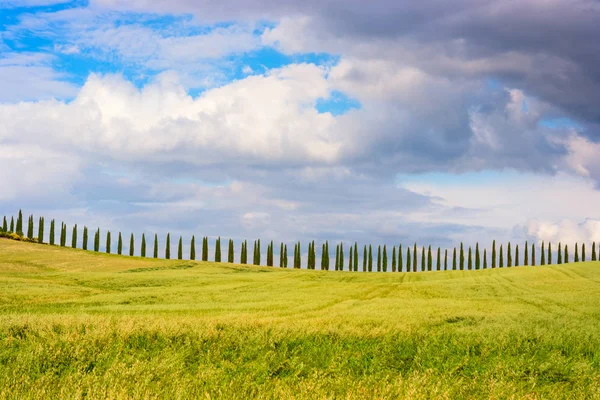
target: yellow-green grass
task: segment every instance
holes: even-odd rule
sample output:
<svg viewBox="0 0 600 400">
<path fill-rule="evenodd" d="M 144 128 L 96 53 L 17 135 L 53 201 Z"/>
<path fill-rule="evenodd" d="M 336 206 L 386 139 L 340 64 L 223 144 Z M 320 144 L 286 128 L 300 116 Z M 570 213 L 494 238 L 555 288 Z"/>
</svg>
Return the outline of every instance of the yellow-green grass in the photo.
<svg viewBox="0 0 600 400">
<path fill-rule="evenodd" d="M 0 397 L 5 398 L 408 398 L 538 398 L 589 399 L 600 398 L 600 262 L 591 262 L 552 266 L 420 273 L 364 273 L 311 271 L 172 260 L 157 260 L 117 256 L 0 239 Z"/>
</svg>

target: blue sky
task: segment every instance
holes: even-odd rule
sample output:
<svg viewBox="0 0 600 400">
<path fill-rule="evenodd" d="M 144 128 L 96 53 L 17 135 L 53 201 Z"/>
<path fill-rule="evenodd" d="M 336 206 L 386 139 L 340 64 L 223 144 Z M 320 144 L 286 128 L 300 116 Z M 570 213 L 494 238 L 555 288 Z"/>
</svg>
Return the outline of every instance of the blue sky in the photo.
<svg viewBox="0 0 600 400">
<path fill-rule="evenodd" d="M 600 240 L 600 224 L 597 220 L 600 138 L 600 81 L 596 42 L 598 7 L 577 0 L 568 7 L 557 2 L 545 5 L 545 21 L 538 18 L 540 2 L 525 0 L 515 8 L 504 2 L 473 8 L 473 0 L 459 0 L 435 10 L 409 1 L 377 0 L 366 10 L 359 0 L 282 3 L 226 1 L 201 5 L 186 1 L 99 0 L 81 1 L 33 0 L 0 0 L 0 120 L 0 161 L 14 164 L 19 174 L 0 173 L 0 207 L 7 215 L 19 209 L 105 229 L 233 237 L 236 241 L 254 237 L 284 241 L 307 240 L 392 244 L 404 241 L 450 246 L 458 241 L 525 240 Z M 555 44 L 570 38 L 575 45 L 568 49 Z M 573 195 L 582 203 L 573 210 Z M 514 29 L 504 31 L 510 20 Z"/>
</svg>

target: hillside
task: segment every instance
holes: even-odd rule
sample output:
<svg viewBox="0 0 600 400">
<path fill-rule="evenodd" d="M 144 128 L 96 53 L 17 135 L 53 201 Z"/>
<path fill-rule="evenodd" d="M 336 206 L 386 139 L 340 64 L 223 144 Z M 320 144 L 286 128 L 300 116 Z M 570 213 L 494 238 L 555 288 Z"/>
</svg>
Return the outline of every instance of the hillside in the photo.
<svg viewBox="0 0 600 400">
<path fill-rule="evenodd" d="M 0 239 L 0 396 L 4 398 L 76 397 L 221 398 L 384 398 L 397 397 L 426 398 L 600 398 L 600 262 L 574 263 L 557 266 L 505 268 L 493 270 L 379 274 L 311 271 L 172 260 L 140 259 Z"/>
</svg>

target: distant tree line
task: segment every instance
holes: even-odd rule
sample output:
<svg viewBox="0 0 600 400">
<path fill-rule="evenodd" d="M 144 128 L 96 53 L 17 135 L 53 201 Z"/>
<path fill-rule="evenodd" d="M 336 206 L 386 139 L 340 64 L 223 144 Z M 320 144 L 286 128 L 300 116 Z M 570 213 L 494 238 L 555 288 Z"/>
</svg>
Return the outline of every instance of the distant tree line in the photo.
<svg viewBox="0 0 600 400">
<path fill-rule="evenodd" d="M 364 245 L 362 249 L 362 265 L 359 261 L 359 248 L 358 243 L 351 244 L 346 253 L 343 243 L 336 244 L 334 266 L 330 266 L 330 252 L 328 240 L 321 244 L 320 270 L 328 271 L 331 267 L 336 271 L 359 271 L 359 264 L 362 272 L 404 272 L 458 270 L 473 270 L 530 266 L 554 264 L 564 264 L 570 262 L 568 245 L 559 242 L 554 254 L 552 243 L 530 244 L 526 241 L 520 253 L 518 244 L 512 249 L 510 241 L 504 249 L 502 243 L 498 249 L 495 239 L 491 245 L 491 256 L 488 261 L 487 249 L 480 250 L 479 242 L 475 244 L 474 250 L 469 246 L 466 252 L 462 242 L 458 247 L 452 248 L 452 256 L 449 260 L 448 249 L 444 249 L 443 256 L 441 247 L 434 249 L 430 246 L 421 246 L 420 251 L 416 243 L 405 247 L 401 244 L 392 247 L 390 260 L 387 245 L 377 246 L 374 264 L 373 245 Z M 19 210 L 17 217 L 10 216 L 10 221 L 4 215 L 0 229 L 0 236 L 40 243 L 45 243 L 45 218 L 40 216 L 37 221 L 37 236 L 34 215 L 29 215 L 25 229 L 22 211 Z M 67 225 L 61 221 L 58 234 L 56 232 L 56 223 L 53 218 L 50 222 L 47 244 L 67 247 Z M 254 240 L 252 260 L 248 260 L 247 240 L 241 243 L 239 260 L 241 264 L 261 265 L 261 240 Z M 80 241 L 78 225 L 71 226 L 71 238 L 70 247 L 88 250 L 89 235 L 88 226 L 83 227 Z M 147 251 L 146 236 L 142 233 L 139 245 L 139 256 L 158 258 L 160 252 L 158 234 L 154 235 L 151 253 Z M 316 269 L 318 255 L 315 241 L 311 241 L 308 245 L 305 265 L 306 269 Z M 294 243 L 292 267 L 298 269 L 303 267 L 301 242 Z M 585 243 L 575 243 L 573 257 L 573 262 L 583 262 L 587 260 Z M 281 243 L 279 247 L 279 267 L 288 269 L 288 253 L 287 244 Z M 274 255 L 275 243 L 272 241 L 267 244 L 266 257 L 266 266 L 275 267 Z M 209 261 L 209 237 L 204 236 L 201 243 L 200 261 Z M 102 238 L 100 228 L 96 228 L 91 249 L 95 252 L 100 252 Z M 222 262 L 221 237 L 214 240 L 214 262 Z M 226 247 L 228 263 L 234 263 L 235 255 L 234 241 L 230 238 Z M 107 231 L 104 236 L 104 251 L 110 255 L 112 247 L 111 231 Z M 167 233 L 164 246 L 164 259 L 171 259 L 171 236 Z M 134 233 L 130 233 L 128 254 L 133 257 L 136 253 L 136 239 Z M 192 236 L 189 248 L 189 260 L 196 260 L 196 238 Z M 123 234 L 118 231 L 116 247 L 118 255 L 123 255 Z M 177 240 L 177 259 L 182 260 L 184 256 L 183 247 L 183 236 Z M 595 241 L 591 247 L 591 261 L 597 261 L 598 257 Z M 539 263 L 535 251 L 539 250 Z M 434 263 L 433 251 L 436 255 Z"/>
</svg>

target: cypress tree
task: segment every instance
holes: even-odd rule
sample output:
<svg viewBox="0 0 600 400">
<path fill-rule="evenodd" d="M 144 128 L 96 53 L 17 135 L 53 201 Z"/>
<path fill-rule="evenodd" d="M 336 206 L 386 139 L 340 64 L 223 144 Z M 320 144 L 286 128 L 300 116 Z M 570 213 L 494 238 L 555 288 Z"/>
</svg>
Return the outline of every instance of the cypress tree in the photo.
<svg viewBox="0 0 600 400">
<path fill-rule="evenodd" d="M 190 248 L 190 260 L 194 261 L 196 259 L 195 242 L 195 236 L 193 235 L 191 239 Z"/>
<path fill-rule="evenodd" d="M 100 229 L 98 228 L 95 234 L 94 243 L 94 250 L 95 252 L 99 252 L 100 248 Z"/>
<path fill-rule="evenodd" d="M 541 260 L 540 265 L 542 265 L 542 266 L 546 264 L 545 255 L 545 250 L 544 241 L 542 241 L 541 248 Z"/>
<path fill-rule="evenodd" d="M 487 269 L 487 252 L 485 248 L 484 247 L 483 262 L 483 269 Z"/>
<path fill-rule="evenodd" d="M 31 240 L 32 239 L 33 239 L 34 226 L 33 225 L 33 216 L 29 216 L 28 221 L 27 234 L 27 238 Z"/>
<path fill-rule="evenodd" d="M 393 246 L 392 257 L 392 272 L 396 272 L 397 268 L 396 255 L 396 246 Z"/>
<path fill-rule="evenodd" d="M 384 245 L 383 250 L 382 267 L 383 272 L 387 272 L 387 265 L 388 261 L 387 258 L 387 252 L 386 245 Z"/>
<path fill-rule="evenodd" d="M 165 256 L 166 259 L 170 259 L 170 233 L 168 233 L 166 239 Z"/>
<path fill-rule="evenodd" d="M 364 245 L 363 254 L 363 267 L 362 271 L 365 272 L 367 271 L 367 249 L 366 245 Z"/>
<path fill-rule="evenodd" d="M 14 217 L 11 216 L 10 228 L 10 232 L 13 233 L 15 229 Z"/>
<path fill-rule="evenodd" d="M 77 248 L 77 224 L 75 224 L 72 229 L 72 234 L 71 247 L 73 248 Z"/>
<path fill-rule="evenodd" d="M 596 251 L 596 247 L 595 242 L 593 242 L 592 247 L 592 252 L 591 261 L 597 261 Z"/>
<path fill-rule="evenodd" d="M 491 258 L 492 256 L 491 266 L 492 268 L 496 268 L 496 244 L 495 240 L 493 240 L 492 247 L 492 251 Z"/>
<path fill-rule="evenodd" d="M 568 252 L 568 245 L 566 244 L 564 248 L 564 264 L 569 263 Z"/>
<path fill-rule="evenodd" d="M 478 242 L 476 242 L 475 255 L 475 269 L 478 270 L 479 270 L 481 266 L 480 261 L 480 254 L 479 249 Z"/>
<path fill-rule="evenodd" d="M 285 244 L 284 247 L 284 268 L 288 268 L 288 263 L 287 248 L 287 244 Z"/>
<path fill-rule="evenodd" d="M 23 236 L 23 223 L 22 212 L 20 209 L 19 211 L 16 224 L 16 231 L 17 235 L 22 236 Z"/>
<path fill-rule="evenodd" d="M 343 270 L 344 262 L 344 254 L 343 247 L 343 243 L 344 242 L 340 243 L 340 270 Z"/>
<path fill-rule="evenodd" d="M 398 251 L 398 272 L 402 272 L 403 270 L 403 263 L 402 246 L 400 243 Z"/>
<path fill-rule="evenodd" d="M 119 255 L 123 254 L 122 253 L 122 239 L 121 232 L 119 232 L 118 236 L 117 253 Z"/>
<path fill-rule="evenodd" d="M 574 262 L 579 262 L 578 248 L 578 244 L 577 241 L 575 245 Z"/>
<path fill-rule="evenodd" d="M 202 244 L 202 261 L 208 261 L 208 237 L 203 237 Z M 247 247 L 246 250 L 247 252 Z"/>
<path fill-rule="evenodd" d="M 326 260 L 325 265 L 327 272 L 330 268 L 330 257 L 329 252 L 328 241 L 326 241 L 325 244 L 325 250 Z"/>
<path fill-rule="evenodd" d="M 178 260 L 182 260 L 183 258 L 182 238 L 182 236 L 181 235 L 180 238 L 178 242 Z"/>
<path fill-rule="evenodd" d="M 503 268 L 504 267 L 503 256 L 502 245 L 500 245 L 499 262 L 499 268 Z"/>
<path fill-rule="evenodd" d="M 440 247 L 438 247 L 437 252 L 436 263 L 436 267 L 437 271 L 440 271 L 441 269 L 441 251 Z"/>
<path fill-rule="evenodd" d="M 298 269 L 301 269 L 302 262 L 301 251 L 301 245 L 299 240 L 298 243 Z M 259 241 L 259 249 L 260 247 L 260 239 Z"/>
<path fill-rule="evenodd" d="M 511 246 L 510 242 L 508 242 L 507 251 L 507 267 L 512 267 L 512 261 Z"/>
<path fill-rule="evenodd" d="M 106 253 L 109 254 L 111 253 L 111 236 L 110 231 L 107 232 L 106 243 Z"/>
<path fill-rule="evenodd" d="M 158 258 L 158 241 L 157 234 L 155 234 L 154 243 L 153 254 L 153 258 Z"/>
<path fill-rule="evenodd" d="M 562 264 L 562 255 L 561 242 L 559 242 L 558 247 L 557 264 Z"/>
<path fill-rule="evenodd" d="M 357 272 L 358 270 L 358 247 L 357 242 L 355 242 L 354 249 L 354 271 Z"/>
<path fill-rule="evenodd" d="M 412 265 L 413 269 L 413 272 L 417 272 L 417 259 L 418 255 L 416 243 L 415 243 L 413 247 L 413 261 Z"/>
<path fill-rule="evenodd" d="M 372 272 L 373 262 L 372 251 L 372 247 L 373 246 L 369 245 L 368 260 L 368 272 Z"/>
<path fill-rule="evenodd" d="M 524 261 L 523 265 L 526 266 L 530 265 L 529 264 L 528 255 L 528 242 L 527 240 L 525 244 L 524 257 Z"/>
<path fill-rule="evenodd" d="M 132 232 L 130 236 L 129 254 L 132 258 L 134 256 L 135 252 L 135 242 L 134 235 Z"/>
<path fill-rule="evenodd" d="M 229 240 L 228 257 L 228 262 L 230 263 L 234 263 L 234 243 L 232 239 Z M 273 251 L 272 249 L 271 256 L 273 259 Z M 273 261 L 271 261 L 271 266 L 273 266 Z M 273 242 L 271 242 L 271 247 L 273 246 Z"/>
<path fill-rule="evenodd" d="M 243 241 L 241 246 L 240 261 L 241 264 L 247 264 L 247 241 Z"/>
<path fill-rule="evenodd" d="M 377 272 L 381 272 L 381 246 L 378 246 L 377 261 Z"/>
<path fill-rule="evenodd" d="M 472 262 L 472 253 L 471 248 L 469 245 L 468 254 L 468 270 L 472 270 L 473 267 Z"/>
<path fill-rule="evenodd" d="M 338 271 L 339 269 L 339 256 L 340 252 L 339 245 L 340 244 L 336 245 L 336 250 L 335 267 L 335 271 Z"/>
<path fill-rule="evenodd" d="M 535 243 L 532 243 L 531 248 L 531 265 L 534 266 L 536 265 L 535 258 Z"/>
<path fill-rule="evenodd" d="M 281 242 L 280 247 L 280 259 L 279 264 L 280 268 L 284 268 L 285 263 L 284 262 L 284 246 L 283 242 Z M 322 254 L 321 263 L 321 270 L 324 270 L 324 258 L 325 248 L 325 244 L 323 244 Z"/>
<path fill-rule="evenodd" d="M 427 269 L 428 271 L 432 271 L 432 260 L 431 245 L 428 246 L 427 263 Z"/>
<path fill-rule="evenodd" d="M 453 259 L 452 270 L 456 270 L 457 268 L 457 258 L 456 247 L 454 247 L 453 252 Z"/>
<path fill-rule="evenodd" d="M 583 262 L 587 261 L 586 260 L 585 249 L 585 243 L 582 243 L 581 260 Z"/>
<path fill-rule="evenodd" d="M 216 241 L 215 252 L 215 262 L 221 262 L 221 255 L 222 257 L 221 248 L 221 243 L 220 236 L 219 236 Z M 260 265 L 260 260 L 259 260 L 257 265 Z M 260 240 L 257 242 L 259 243 L 258 246 L 260 246 Z"/>
<path fill-rule="evenodd" d="M 460 270 L 464 270 L 464 264 L 465 260 L 463 247 L 463 243 L 461 241 L 460 248 Z"/>
<path fill-rule="evenodd" d="M 407 257 L 406 261 L 407 267 L 406 272 L 411 272 L 411 250 L 409 245 L 407 248 Z"/>
<path fill-rule="evenodd" d="M 519 247 L 517 243 L 515 253 L 515 267 L 518 267 L 519 265 Z"/>
<path fill-rule="evenodd" d="M 8 230 L 8 226 L 6 217 L 5 215 L 3 219 L 2 230 L 3 232 L 7 232 Z"/>
<path fill-rule="evenodd" d="M 349 250 L 349 271 L 353 271 L 353 247 L 351 246 Z"/>
<path fill-rule="evenodd" d="M 426 247 L 422 246 L 421 259 L 420 271 L 422 272 L 426 271 L 426 265 L 425 252 L 425 248 Z"/>
<path fill-rule="evenodd" d="M 61 221 L 60 243 L 60 247 L 65 247 L 66 243 L 66 227 L 63 221 L 62 223 Z"/>
<path fill-rule="evenodd" d="M 84 250 L 88 250 L 88 228 L 85 226 L 84 225 L 83 236 L 82 249 Z"/>
<path fill-rule="evenodd" d="M 141 249 L 140 255 L 145 258 L 146 256 L 146 243 L 145 234 L 142 234 Z"/>
<path fill-rule="evenodd" d="M 547 255 L 548 259 L 548 265 L 551 265 L 552 263 L 552 257 L 551 248 L 551 244 L 549 241 L 548 246 L 548 251 Z"/>
<path fill-rule="evenodd" d="M 38 227 L 38 241 L 39 243 L 43 243 L 44 241 L 44 218 L 42 217 L 39 218 Z M 3 230 L 6 231 L 6 218 L 4 218 L 3 225 Z"/>
</svg>

